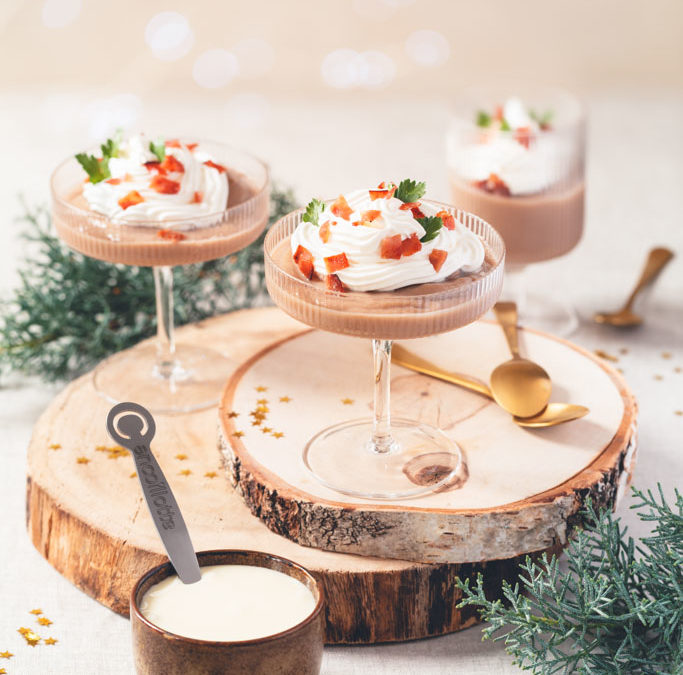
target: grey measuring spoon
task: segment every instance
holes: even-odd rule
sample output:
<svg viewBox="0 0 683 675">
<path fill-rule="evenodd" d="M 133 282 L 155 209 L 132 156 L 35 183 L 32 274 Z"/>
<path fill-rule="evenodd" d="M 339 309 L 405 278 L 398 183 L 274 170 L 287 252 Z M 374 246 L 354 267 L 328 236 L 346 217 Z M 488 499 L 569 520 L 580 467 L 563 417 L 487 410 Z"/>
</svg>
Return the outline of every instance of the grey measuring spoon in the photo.
<svg viewBox="0 0 683 675">
<path fill-rule="evenodd" d="M 131 451 L 146 501 L 154 522 L 173 567 L 183 583 L 192 584 L 202 579 L 196 555 L 185 523 L 177 503 L 166 479 L 150 449 L 150 445 L 156 429 L 155 421 L 149 411 L 142 406 L 132 402 L 123 402 L 114 406 L 110 411 L 107 418 L 107 431 L 115 442 Z"/>
</svg>

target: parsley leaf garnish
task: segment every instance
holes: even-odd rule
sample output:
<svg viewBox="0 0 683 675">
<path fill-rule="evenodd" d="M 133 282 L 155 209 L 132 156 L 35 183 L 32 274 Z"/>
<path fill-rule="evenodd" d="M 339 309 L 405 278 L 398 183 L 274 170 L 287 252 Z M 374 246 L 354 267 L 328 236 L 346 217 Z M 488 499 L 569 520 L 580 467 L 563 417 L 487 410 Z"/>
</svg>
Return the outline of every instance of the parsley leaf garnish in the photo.
<svg viewBox="0 0 683 675">
<path fill-rule="evenodd" d="M 419 239 L 423 244 L 436 238 L 443 225 L 443 220 L 437 216 L 430 216 L 417 219 L 425 230 L 425 235 Z"/>
<path fill-rule="evenodd" d="M 309 222 L 315 226 L 319 226 L 319 218 L 325 208 L 325 205 L 323 201 L 316 199 L 312 199 L 307 205 L 302 217 L 302 221 Z"/>
<path fill-rule="evenodd" d="M 393 195 L 404 203 L 416 202 L 422 197 L 423 197 L 426 191 L 426 183 L 407 179 L 403 179 Z"/>
<path fill-rule="evenodd" d="M 548 110 L 541 114 L 531 108 L 529 111 L 529 115 L 541 128 L 549 126 L 549 125 L 553 118 L 554 114 L 554 110 Z"/>
<path fill-rule="evenodd" d="M 150 141 L 149 145 L 149 149 L 157 158 L 158 162 L 163 162 L 165 158 L 166 149 L 165 148 L 165 142 L 161 138 L 156 144 L 154 141 Z"/>
<path fill-rule="evenodd" d="M 489 127 L 492 122 L 492 117 L 486 112 L 482 110 L 478 110 L 476 118 L 476 124 L 481 127 Z"/>
<path fill-rule="evenodd" d="M 102 158 L 96 158 L 95 156 L 84 153 L 78 153 L 75 157 L 89 176 L 90 182 L 94 184 L 102 181 L 108 179 L 111 175 L 109 168 L 109 160 L 113 157 L 118 157 L 119 153 L 120 135 L 118 131 L 114 138 L 109 138 L 101 146 Z"/>
<path fill-rule="evenodd" d="M 502 117 L 500 130 L 503 131 L 510 131 L 511 129 L 510 125 L 509 124 L 505 118 L 503 118 Z"/>
</svg>

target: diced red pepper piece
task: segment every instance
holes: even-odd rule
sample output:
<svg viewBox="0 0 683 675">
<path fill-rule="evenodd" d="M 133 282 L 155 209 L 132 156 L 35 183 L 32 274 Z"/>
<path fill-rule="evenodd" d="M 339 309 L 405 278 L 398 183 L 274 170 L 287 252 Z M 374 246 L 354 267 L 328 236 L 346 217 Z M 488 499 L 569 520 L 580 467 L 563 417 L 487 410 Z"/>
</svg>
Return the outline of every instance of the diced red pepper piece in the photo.
<svg viewBox="0 0 683 675">
<path fill-rule="evenodd" d="M 339 292 L 346 292 L 348 289 L 339 278 L 336 274 L 330 274 L 326 276 L 325 281 L 326 289 L 329 290 Z"/>
<path fill-rule="evenodd" d="M 344 252 L 331 256 L 325 257 L 324 260 L 328 273 L 334 273 L 343 269 L 348 268 L 350 264 L 345 253 Z"/>
<path fill-rule="evenodd" d="M 402 204 L 401 204 L 399 208 L 399 210 L 412 210 L 412 209 L 420 206 L 420 202 L 406 202 Z"/>
<path fill-rule="evenodd" d="M 174 156 L 169 154 L 165 158 L 160 167 L 163 170 L 169 172 L 184 173 L 185 169 L 183 164 Z"/>
<path fill-rule="evenodd" d="M 137 204 L 145 201 L 138 191 L 133 190 L 117 201 L 119 205 L 124 210 L 128 208 Z"/>
<path fill-rule="evenodd" d="M 348 204 L 348 203 L 343 195 L 340 195 L 335 202 L 331 205 L 330 209 L 332 213 L 336 216 L 348 221 L 353 211 Z"/>
<path fill-rule="evenodd" d="M 552 125 L 548 122 L 541 122 L 539 125 L 540 130 L 544 131 L 548 131 L 552 130 Z"/>
<path fill-rule="evenodd" d="M 203 163 L 208 167 L 213 168 L 217 170 L 221 173 L 225 173 L 227 170 L 224 166 L 214 162 L 212 160 L 208 160 Z"/>
<path fill-rule="evenodd" d="M 308 279 L 312 278 L 314 271 L 314 259 L 311 253 L 303 246 L 299 245 L 293 256 L 294 261 L 303 275 Z"/>
<path fill-rule="evenodd" d="M 532 138 L 532 133 L 530 127 L 520 127 L 515 130 L 514 135 L 514 139 L 518 142 L 524 147 L 528 149 L 530 145 Z"/>
<path fill-rule="evenodd" d="M 384 259 L 400 259 L 402 254 L 402 239 L 400 234 L 386 237 L 380 242 L 380 257 Z"/>
<path fill-rule="evenodd" d="M 438 273 L 443 265 L 448 255 L 446 251 L 438 249 L 433 249 L 429 255 L 429 260 L 433 267 L 436 272 Z"/>
<path fill-rule="evenodd" d="M 177 139 L 170 139 L 165 141 L 165 146 L 167 147 L 180 148 L 182 147 L 180 141 Z"/>
<path fill-rule="evenodd" d="M 176 242 L 186 239 L 186 235 L 181 232 L 165 229 L 160 229 L 156 234 L 161 238 L 169 241 Z"/>
<path fill-rule="evenodd" d="M 177 194 L 179 191 L 181 186 L 178 181 L 171 180 L 161 175 L 154 175 L 150 183 L 150 187 L 159 193 L 164 194 Z"/>
<path fill-rule="evenodd" d="M 504 196 L 510 196 L 510 191 L 507 185 L 500 177 L 492 173 L 487 180 L 475 181 L 474 186 L 489 193 Z"/>
<path fill-rule="evenodd" d="M 360 226 L 362 224 L 361 221 L 353 221 L 352 224 L 352 226 Z"/>
<path fill-rule="evenodd" d="M 425 214 L 421 211 L 419 207 L 415 207 L 411 209 L 412 214 L 414 219 L 424 218 Z"/>
<path fill-rule="evenodd" d="M 191 203 L 201 203 L 203 200 L 203 195 L 201 191 L 195 191 L 193 195 L 193 198 Z"/>
<path fill-rule="evenodd" d="M 421 250 L 422 244 L 418 238 L 416 233 L 412 233 L 409 237 L 402 240 L 401 245 L 401 252 L 402 256 L 410 256 Z"/>
<path fill-rule="evenodd" d="M 453 215 L 445 210 L 437 212 L 436 216 L 442 219 L 443 227 L 449 230 L 455 230 L 455 220 Z"/>
<path fill-rule="evenodd" d="M 381 210 L 369 210 L 361 212 L 361 221 L 368 222 L 372 222 L 378 218 L 381 214 Z"/>
<path fill-rule="evenodd" d="M 330 221 L 326 221 L 319 227 L 319 236 L 323 243 L 327 243 L 329 239 L 330 235 Z"/>
<path fill-rule="evenodd" d="M 158 161 L 148 161 L 143 165 L 150 171 L 156 170 L 160 174 L 165 174 L 165 170 L 161 168 L 161 163 Z"/>
<path fill-rule="evenodd" d="M 494 119 L 498 121 L 502 121 L 504 116 L 503 113 L 503 108 L 501 105 L 497 105 L 494 110 L 493 120 Z"/>
<path fill-rule="evenodd" d="M 192 152 L 195 150 L 198 145 L 198 143 L 190 143 L 186 144 L 186 146 L 187 149 Z"/>
<path fill-rule="evenodd" d="M 122 179 L 120 178 L 109 178 L 111 179 L 107 179 L 105 182 L 112 185 L 119 185 L 122 181 Z"/>
<path fill-rule="evenodd" d="M 372 201 L 383 198 L 388 199 L 392 198 L 397 188 L 395 185 L 391 185 L 391 187 L 387 188 L 382 187 L 378 189 L 373 190 L 369 190 L 369 194 Z M 384 182 L 379 185 L 383 186 Z"/>
</svg>

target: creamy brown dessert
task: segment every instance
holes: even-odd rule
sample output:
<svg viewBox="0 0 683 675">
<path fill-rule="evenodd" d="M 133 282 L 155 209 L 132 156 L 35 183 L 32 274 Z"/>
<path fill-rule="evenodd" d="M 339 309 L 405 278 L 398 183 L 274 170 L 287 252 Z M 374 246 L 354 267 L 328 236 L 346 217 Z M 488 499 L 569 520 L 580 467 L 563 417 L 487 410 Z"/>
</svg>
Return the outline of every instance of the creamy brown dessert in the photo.
<svg viewBox="0 0 683 675">
<path fill-rule="evenodd" d="M 473 225 L 487 225 L 467 214 L 455 214 L 441 205 L 421 200 L 425 184 L 413 184 L 413 190 L 405 189 L 406 180 L 398 186 L 381 184 L 376 190 L 358 190 L 327 204 L 314 200 L 303 213 L 292 214 L 275 226 L 266 239 L 266 278 L 270 295 L 281 308 L 300 321 L 328 331 L 369 338 L 388 339 L 408 339 L 448 331 L 473 321 L 491 305 L 500 289 L 503 249 L 501 242 L 485 241 L 483 229 Z M 469 219 L 469 228 L 456 215 Z"/>
<path fill-rule="evenodd" d="M 493 225 L 503 237 L 506 245 L 506 261 L 509 266 L 519 266 L 560 256 L 570 251 L 579 241 L 583 232 L 584 212 L 583 143 L 582 128 L 580 124 L 559 129 L 553 127 L 551 110 L 541 115 L 527 109 L 519 99 L 512 98 L 492 112 L 478 111 L 475 122 L 455 124 L 449 139 L 449 162 L 454 203 L 465 210 L 475 213 Z"/>
<path fill-rule="evenodd" d="M 263 188 L 239 170 L 217 163 L 199 144 L 168 140 L 162 144 L 148 144 L 141 135 L 120 143 L 109 141 L 103 145 L 101 159 L 82 154 L 76 157 L 90 175 L 85 180 L 75 164 L 71 170 L 58 171 L 53 180 L 54 209 L 53 216 L 58 235 L 72 248 L 91 257 L 115 263 L 146 266 L 171 266 L 205 261 L 228 255 L 243 248 L 256 239 L 265 227 L 268 217 L 268 199 L 254 199 L 263 194 Z"/>
</svg>

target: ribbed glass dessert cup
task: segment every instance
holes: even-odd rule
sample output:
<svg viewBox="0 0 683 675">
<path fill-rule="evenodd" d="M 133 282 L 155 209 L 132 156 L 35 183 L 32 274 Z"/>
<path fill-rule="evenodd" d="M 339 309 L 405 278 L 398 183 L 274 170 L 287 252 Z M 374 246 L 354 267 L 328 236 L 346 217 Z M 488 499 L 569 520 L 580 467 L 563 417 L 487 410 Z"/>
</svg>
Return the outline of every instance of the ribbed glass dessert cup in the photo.
<svg viewBox="0 0 683 675">
<path fill-rule="evenodd" d="M 390 369 L 392 340 L 424 337 L 456 329 L 476 320 L 495 304 L 502 287 L 505 251 L 502 239 L 494 229 L 480 218 L 444 204 L 422 200 L 451 213 L 482 240 L 487 253 L 482 270 L 471 274 L 461 273 L 446 281 L 420 284 L 385 292 L 342 292 L 327 290 L 324 283 L 303 278 L 293 263 L 289 238 L 302 220 L 303 209 L 287 214 L 270 229 L 265 240 L 265 266 L 267 289 L 275 303 L 295 319 L 321 330 L 372 340 L 374 407 L 372 418 L 352 420 L 323 429 L 310 439 L 303 452 L 304 464 L 320 483 L 338 492 L 367 499 L 386 500 L 408 498 L 444 489 L 458 474 L 462 461 L 462 454 L 457 444 L 438 429 L 418 421 L 392 418 L 390 412 Z M 309 367 L 324 367 L 323 363 Z"/>
<path fill-rule="evenodd" d="M 454 203 L 491 223 L 500 233 L 506 244 L 506 268 L 504 289 L 501 298 L 517 302 L 521 323 L 565 336 L 579 325 L 574 309 L 554 296 L 528 294 L 524 274 L 528 265 L 551 260 L 569 253 L 581 239 L 584 223 L 585 179 L 585 114 L 579 100 L 559 88 L 532 86 L 513 82 L 499 86 L 478 86 L 464 91 L 454 104 L 447 140 L 448 165 Z M 499 109 L 513 98 L 520 99 L 526 110 L 534 112 L 534 127 L 504 130 L 488 127 L 481 127 L 481 116 Z M 551 112 L 547 122 L 535 123 Z"/>
<path fill-rule="evenodd" d="M 188 218 L 114 222 L 106 216 L 91 209 L 82 194 L 85 173 L 75 158 L 69 158 L 60 164 L 51 177 L 52 215 L 57 234 L 71 248 L 84 255 L 112 263 L 152 267 L 156 287 L 157 338 L 107 359 L 94 370 L 94 385 L 99 394 L 113 402 L 136 400 L 156 413 L 180 413 L 203 409 L 216 403 L 226 379 L 236 364 L 216 350 L 193 344 L 175 344 L 174 328 L 173 266 L 203 262 L 232 254 L 246 247 L 260 236 L 268 222 L 270 185 L 268 168 L 263 162 L 245 152 L 214 142 L 201 142 L 200 146 L 225 168 L 229 185 L 227 205 L 219 211 Z M 111 290 L 126 295 L 125 288 Z"/>
</svg>

